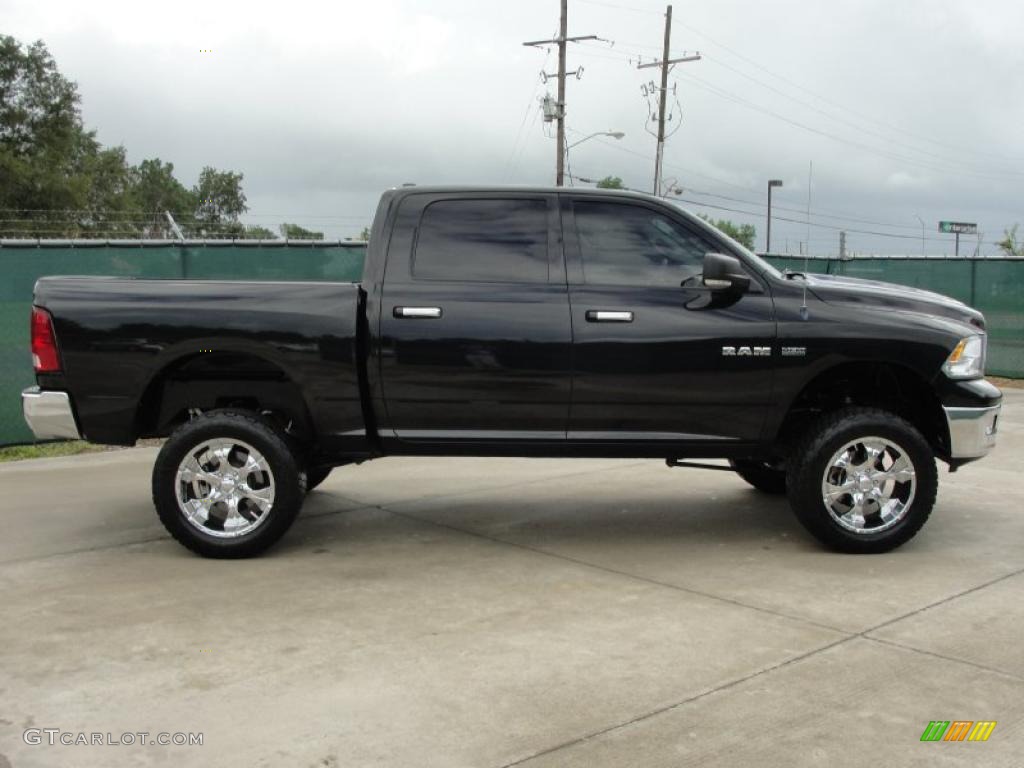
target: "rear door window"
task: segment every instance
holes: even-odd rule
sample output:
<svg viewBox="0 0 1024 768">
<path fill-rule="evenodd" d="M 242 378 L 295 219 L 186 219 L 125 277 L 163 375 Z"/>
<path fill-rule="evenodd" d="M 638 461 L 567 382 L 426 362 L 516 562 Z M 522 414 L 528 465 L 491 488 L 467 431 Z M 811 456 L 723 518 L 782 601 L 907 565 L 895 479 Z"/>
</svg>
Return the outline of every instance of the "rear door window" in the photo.
<svg viewBox="0 0 1024 768">
<path fill-rule="evenodd" d="M 547 283 L 549 273 L 548 232 L 548 204 L 546 199 L 460 199 L 442 200 L 432 203 L 425 208 L 419 224 L 412 266 L 413 276 L 418 279 L 454 281 Z"/>
</svg>

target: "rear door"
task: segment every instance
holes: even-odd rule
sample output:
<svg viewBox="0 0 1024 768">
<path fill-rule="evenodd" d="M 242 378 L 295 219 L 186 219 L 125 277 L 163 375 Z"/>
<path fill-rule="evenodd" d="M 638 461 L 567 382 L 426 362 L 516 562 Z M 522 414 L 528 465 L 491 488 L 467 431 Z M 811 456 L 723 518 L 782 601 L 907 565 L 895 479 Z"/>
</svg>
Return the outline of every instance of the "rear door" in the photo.
<svg viewBox="0 0 1024 768">
<path fill-rule="evenodd" d="M 558 223 L 557 195 L 541 193 L 427 193 L 404 196 L 388 251 L 381 314 L 381 380 L 392 436 L 408 441 L 565 441 L 571 386 L 571 332 L 567 290 Z"/>
<path fill-rule="evenodd" d="M 751 272 L 751 289 L 741 296 L 725 297 L 698 287 L 705 252 L 724 251 L 723 243 L 689 222 L 681 212 L 645 199 L 565 195 L 563 207 L 568 272 L 574 331 L 574 380 L 569 439 L 593 441 L 688 442 L 757 440 L 771 396 L 775 326 L 772 300 L 758 276 Z"/>
</svg>

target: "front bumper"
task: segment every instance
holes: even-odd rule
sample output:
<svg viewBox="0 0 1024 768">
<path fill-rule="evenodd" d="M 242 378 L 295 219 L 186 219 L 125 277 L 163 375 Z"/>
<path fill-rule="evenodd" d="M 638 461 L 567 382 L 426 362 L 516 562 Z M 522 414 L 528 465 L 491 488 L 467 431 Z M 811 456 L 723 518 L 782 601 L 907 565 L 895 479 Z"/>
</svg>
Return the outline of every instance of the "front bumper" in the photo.
<svg viewBox="0 0 1024 768">
<path fill-rule="evenodd" d="M 1001 410 L 1001 403 L 993 406 L 983 407 L 943 407 L 950 435 L 950 458 L 963 460 L 976 459 L 986 455 L 994 446 L 996 442 L 998 418 Z"/>
<path fill-rule="evenodd" d="M 44 391 L 36 386 L 22 391 L 23 413 L 25 420 L 37 439 L 43 440 L 54 439 L 81 439 L 69 396 L 66 392 L 56 391 Z"/>
</svg>

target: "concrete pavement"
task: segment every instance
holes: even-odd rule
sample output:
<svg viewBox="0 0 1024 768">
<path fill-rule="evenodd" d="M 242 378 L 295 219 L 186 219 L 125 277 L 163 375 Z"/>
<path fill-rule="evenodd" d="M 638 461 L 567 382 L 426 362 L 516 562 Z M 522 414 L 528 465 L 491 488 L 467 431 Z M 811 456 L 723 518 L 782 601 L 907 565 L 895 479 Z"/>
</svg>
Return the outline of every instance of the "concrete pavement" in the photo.
<svg viewBox="0 0 1024 768">
<path fill-rule="evenodd" d="M 919 536 L 897 552 L 868 558 L 826 553 L 799 527 L 784 501 L 755 492 L 730 473 L 671 469 L 653 461 L 460 459 L 387 459 L 337 471 L 314 493 L 283 543 L 259 560 L 228 562 L 198 559 L 166 537 L 150 506 L 148 484 L 153 448 L 0 466 L 0 595 L 0 768 L 56 765 L 383 766 L 673 766 L 1020 765 L 1024 744 L 1024 482 L 1024 392 L 1007 391 L 999 448 L 987 459 L 952 476 L 942 469 L 937 509 Z M 68 733 L 203 732 L 203 746 L 54 746 L 25 744 L 23 732 L 52 727 Z M 920 743 L 929 720 L 997 720 L 986 743 Z"/>
</svg>

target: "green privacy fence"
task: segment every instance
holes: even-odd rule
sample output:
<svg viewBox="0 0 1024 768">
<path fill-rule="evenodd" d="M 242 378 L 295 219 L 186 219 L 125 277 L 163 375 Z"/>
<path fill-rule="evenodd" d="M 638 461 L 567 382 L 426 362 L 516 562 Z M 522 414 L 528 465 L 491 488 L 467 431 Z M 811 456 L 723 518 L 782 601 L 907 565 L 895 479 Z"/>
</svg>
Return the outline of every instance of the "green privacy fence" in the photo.
<svg viewBox="0 0 1024 768">
<path fill-rule="evenodd" d="M 28 326 L 33 284 L 42 275 L 106 275 L 154 278 L 352 281 L 360 279 L 365 253 L 364 243 L 311 241 L 263 242 L 217 241 L 4 241 L 0 241 L 0 445 L 27 442 L 33 439 L 21 416 L 20 391 L 34 382 L 28 346 Z M 985 312 L 990 331 L 989 372 L 999 375 L 1024 378 L 1024 259 L 998 259 L 857 258 L 850 260 L 811 258 L 805 264 L 810 271 L 887 281 L 936 291 L 962 300 Z M 768 259 L 779 267 L 804 270 L 804 258 L 772 256 Z"/>
<path fill-rule="evenodd" d="M 156 278 L 343 281 L 360 280 L 365 253 L 365 243 L 312 241 L 252 242 L 230 241 L 20 241 L 4 240 L 0 242 L 0 445 L 29 442 L 34 439 L 21 417 L 20 391 L 34 383 L 29 347 L 29 320 L 33 286 L 38 277 L 48 275 L 102 275 Z"/>
<path fill-rule="evenodd" d="M 1008 258 L 971 259 L 967 258 L 862 257 L 845 260 L 825 258 L 784 257 L 772 255 L 767 259 L 780 269 L 804 270 L 806 264 L 807 271 L 883 281 L 934 291 L 961 300 L 983 312 L 987 321 L 989 337 L 988 372 L 992 374 L 1024 379 L 1024 259 Z"/>
</svg>

